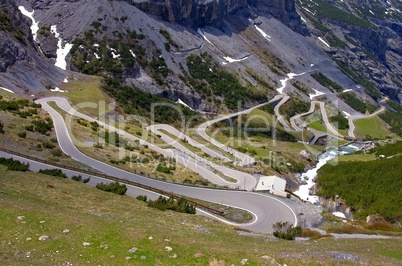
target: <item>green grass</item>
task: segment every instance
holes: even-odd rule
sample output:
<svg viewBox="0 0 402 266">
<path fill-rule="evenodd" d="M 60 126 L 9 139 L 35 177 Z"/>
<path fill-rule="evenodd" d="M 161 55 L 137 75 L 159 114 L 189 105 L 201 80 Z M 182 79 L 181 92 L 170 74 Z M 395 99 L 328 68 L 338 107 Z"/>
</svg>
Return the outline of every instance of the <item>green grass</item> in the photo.
<svg viewBox="0 0 402 266">
<path fill-rule="evenodd" d="M 347 23 L 348 24 L 354 25 L 366 28 L 376 28 L 376 26 L 368 21 L 360 18 L 350 13 L 344 11 L 334 6 L 329 3 L 322 0 L 308 0 L 302 4 L 307 6 L 310 11 L 315 12 L 315 18 L 318 18 L 320 20 L 326 19 L 331 19 Z"/>
<path fill-rule="evenodd" d="M 386 156 L 387 157 L 395 155 L 402 154 L 402 141 L 399 140 L 399 141 L 387 143 L 383 144 L 377 143 L 377 147 L 376 147 L 369 152 L 373 153 L 376 153 L 377 156 L 382 155 Z"/>
<path fill-rule="evenodd" d="M 309 127 L 318 131 L 327 132 L 327 130 L 325 126 L 318 121 L 312 121 L 312 122 L 308 124 L 308 128 Z"/>
<path fill-rule="evenodd" d="M 381 248 L 377 248 L 376 253 L 384 256 L 389 258 L 393 258 L 402 261 L 402 251 L 394 250 L 385 250 Z"/>
<path fill-rule="evenodd" d="M 248 265 L 286 264 L 291 265 L 316 265 L 318 253 L 321 264 L 329 265 L 334 263 L 333 251 L 356 255 L 362 261 L 369 261 L 374 265 L 395 265 L 395 259 L 400 259 L 401 239 L 340 239 L 324 238 L 317 241 L 290 241 L 278 240 L 269 235 L 244 233 L 240 235 L 232 227 L 202 216 L 181 214 L 168 211 L 164 212 L 146 207 L 146 204 L 127 196 L 121 196 L 101 191 L 78 182 L 32 173 L 9 172 L 0 166 L 0 189 L 6 193 L 0 195 L 0 265 L 59 265 L 70 263 L 74 265 L 190 265 L 240 265 L 241 259 L 248 259 Z M 44 241 L 37 240 L 42 234 L 50 237 Z M 134 247 L 139 248 L 134 254 L 127 251 Z M 167 245 L 174 250 L 168 253 L 165 249 Z M 88 242 L 91 246 L 84 247 L 83 242 Z M 69 233 L 63 233 L 63 229 L 69 229 Z M 175 253 L 177 258 L 170 258 Z M 140 256 L 147 256 L 143 261 Z M 33 240 L 27 241 L 28 236 Z"/>
<path fill-rule="evenodd" d="M 361 137 L 365 137 L 369 136 L 370 138 L 374 138 L 383 139 L 390 135 L 390 133 L 385 124 L 379 117 L 375 116 L 374 117 L 361 119 L 357 120 L 354 121 L 355 127 L 355 131 L 356 136 Z"/>
<path fill-rule="evenodd" d="M 352 154 L 335 157 L 338 162 L 349 161 L 371 161 L 376 159 L 376 156 L 373 154 L 358 153 L 356 154 Z"/>
<path fill-rule="evenodd" d="M 365 219 L 367 215 L 378 214 L 382 216 L 387 220 L 391 222 L 400 221 L 401 217 L 402 209 L 401 205 L 402 201 L 402 194 L 398 192 L 402 190 L 402 156 L 395 156 L 389 159 L 385 158 L 366 162 L 341 162 L 335 165 L 327 164 L 319 169 L 317 181 L 319 188 L 317 195 L 329 198 L 338 195 L 344 199 L 347 205 L 356 210 L 354 217 L 358 219 Z"/>
<path fill-rule="evenodd" d="M 60 89 L 66 92 L 46 92 L 46 96 L 56 96 L 66 97 L 74 108 L 84 113 L 93 117 L 103 117 L 107 113 L 113 110 L 114 107 L 109 105 L 114 101 L 107 94 L 103 92 L 101 88 L 101 84 L 102 78 L 93 76 L 89 76 L 81 74 L 74 73 L 74 78 L 70 78 L 68 83 L 63 83 L 60 85 Z"/>
</svg>

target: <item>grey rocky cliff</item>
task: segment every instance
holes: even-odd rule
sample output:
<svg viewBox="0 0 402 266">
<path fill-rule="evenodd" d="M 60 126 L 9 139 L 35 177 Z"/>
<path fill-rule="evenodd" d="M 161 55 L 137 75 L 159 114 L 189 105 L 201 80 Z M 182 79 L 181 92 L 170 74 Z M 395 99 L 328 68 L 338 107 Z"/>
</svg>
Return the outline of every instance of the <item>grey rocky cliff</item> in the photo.
<svg viewBox="0 0 402 266">
<path fill-rule="evenodd" d="M 0 0 L 0 10 L 1 14 L 4 19 L 6 26 L 0 30 L 0 72 L 4 72 L 17 61 L 22 60 L 28 60 L 28 56 L 27 54 L 26 47 L 30 46 L 30 47 L 35 49 L 31 32 L 30 31 L 30 24 L 27 18 L 22 15 L 19 11 L 16 5 L 12 2 L 5 0 Z M 18 32 L 19 38 L 16 38 Z"/>
<path fill-rule="evenodd" d="M 31 21 L 20 12 L 14 1 L 0 0 L 0 12 L 8 26 L 0 28 L 0 86 L 8 88 L 18 93 L 30 95 L 47 89 L 45 87 L 53 87 L 60 83 L 65 76 L 62 70 L 58 69 L 50 62 L 40 55 L 40 52 L 33 39 L 32 34 L 30 29 Z"/>
<path fill-rule="evenodd" d="M 247 16 L 273 16 L 297 32 L 306 33 L 305 29 L 301 22 L 300 18 L 296 11 L 294 0 L 206 0 L 196 1 L 192 0 L 188 1 L 182 0 L 121 0 L 133 5 L 143 11 L 160 19 L 173 23 L 177 23 L 189 27 L 195 28 L 213 24 L 220 26 L 225 16 L 237 13 L 241 13 Z"/>
</svg>

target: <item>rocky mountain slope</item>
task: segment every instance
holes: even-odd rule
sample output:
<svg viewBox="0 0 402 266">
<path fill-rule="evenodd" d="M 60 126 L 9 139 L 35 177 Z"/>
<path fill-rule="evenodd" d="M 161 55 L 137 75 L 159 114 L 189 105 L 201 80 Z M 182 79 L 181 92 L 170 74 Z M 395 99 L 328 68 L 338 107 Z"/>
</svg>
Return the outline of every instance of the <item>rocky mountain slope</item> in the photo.
<svg viewBox="0 0 402 266">
<path fill-rule="evenodd" d="M 312 35 L 323 38 L 328 44 L 324 48 L 341 69 L 357 83 L 365 86 L 376 99 L 381 96 L 375 92 L 375 88 L 395 100 L 400 99 L 402 84 L 402 11 L 402 5 L 400 1 L 361 1 L 357 0 L 339 1 L 331 1 L 327 2 L 319 0 L 298 1 L 298 7 L 299 11 L 305 19 Z"/>
<path fill-rule="evenodd" d="M 30 21 L 26 16 L 22 15 L 13 1 L 1 0 L 0 3 L 0 86 L 12 89 L 20 93 L 29 95 L 58 85 L 63 79 L 65 75 L 62 71 L 54 67 L 52 63 L 40 54 L 38 47 L 34 42 L 30 28 Z"/>
<path fill-rule="evenodd" d="M 125 85 L 134 85 L 142 90 L 163 96 L 175 101 L 180 100 L 196 110 L 216 112 L 220 110 L 234 109 L 234 102 L 241 101 L 243 106 L 250 106 L 265 100 L 280 90 L 306 101 L 314 94 L 314 89 L 325 93 L 328 100 L 336 103 L 340 109 L 352 114 L 357 112 L 338 98 L 337 92 L 331 91 L 310 75 L 320 72 L 346 89 L 352 90 L 360 97 L 372 103 L 382 98 L 381 92 L 398 101 L 402 86 L 401 19 L 400 2 L 361 2 L 349 0 L 342 2 L 325 2 L 320 0 L 295 2 L 291 0 L 272 1 L 250 0 L 218 1 L 141 1 L 137 0 L 111 1 L 104 0 L 96 1 L 67 0 L 61 1 L 15 0 L 11 1 L 2 1 L 2 5 L 18 16 L 11 18 L 17 29 L 21 28 L 27 41 L 25 44 L 9 31 L 1 28 L 3 51 L 1 61 L 0 85 L 19 92 L 29 94 L 39 90 L 55 87 L 70 73 L 52 65 L 54 59 L 69 42 L 73 45 L 66 58 L 67 70 L 112 77 Z M 40 24 L 35 42 L 29 29 L 29 19 L 21 15 L 16 8 L 21 5 L 29 11 L 34 10 L 34 19 Z M 284 80 L 296 79 L 308 89 L 303 91 Z M 231 88 L 223 88 L 222 75 L 226 76 Z M 206 61 L 194 68 L 190 59 Z M 21 57 L 24 53 L 19 51 L 24 51 L 31 60 Z M 237 93 L 243 86 L 245 94 Z M 18 48 L 8 49 L 10 45 Z"/>
</svg>

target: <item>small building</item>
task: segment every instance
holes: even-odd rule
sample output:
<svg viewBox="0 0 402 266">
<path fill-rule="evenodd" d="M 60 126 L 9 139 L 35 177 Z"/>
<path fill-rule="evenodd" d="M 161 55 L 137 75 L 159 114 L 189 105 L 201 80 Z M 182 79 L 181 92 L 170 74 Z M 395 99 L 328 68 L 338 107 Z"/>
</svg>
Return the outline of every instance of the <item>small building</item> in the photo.
<svg viewBox="0 0 402 266">
<path fill-rule="evenodd" d="M 259 180 L 256 187 L 255 191 L 266 191 L 275 194 L 279 194 L 281 195 L 285 193 L 286 182 L 287 181 L 277 176 L 261 176 Z"/>
</svg>

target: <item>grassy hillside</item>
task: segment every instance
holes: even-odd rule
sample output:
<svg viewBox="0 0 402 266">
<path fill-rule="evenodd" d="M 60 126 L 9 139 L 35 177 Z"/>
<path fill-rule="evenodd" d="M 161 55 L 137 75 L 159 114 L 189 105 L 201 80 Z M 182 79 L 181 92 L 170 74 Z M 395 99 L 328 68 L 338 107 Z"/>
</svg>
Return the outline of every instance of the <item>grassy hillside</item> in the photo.
<svg viewBox="0 0 402 266">
<path fill-rule="evenodd" d="M 367 139 L 371 138 L 375 138 L 384 139 L 390 135 L 390 133 L 385 124 L 378 116 L 373 117 L 361 119 L 354 121 L 354 122 L 356 129 L 355 128 L 355 133 L 359 137 L 363 137 Z"/>
<path fill-rule="evenodd" d="M 318 258 L 320 264 L 345 263 L 367 263 L 371 265 L 396 265 L 402 258 L 401 248 L 402 239 L 346 239 L 348 240 L 327 238 L 311 241 L 293 241 L 278 240 L 271 236 L 237 232 L 231 227 L 204 217 L 160 211 L 146 207 L 146 204 L 126 196 L 121 196 L 101 191 L 78 182 L 32 173 L 11 172 L 0 166 L 0 246 L 0 265 L 56 265 L 80 265 L 84 264 L 93 265 L 240 265 L 243 259 L 247 259 L 247 265 L 273 265 L 284 264 L 291 265 L 316 264 Z M 39 241 L 40 236 L 48 236 L 47 240 Z"/>
<path fill-rule="evenodd" d="M 365 162 L 342 162 L 336 165 L 327 164 L 318 171 L 318 176 L 317 183 L 320 188 L 317 194 L 328 198 L 338 195 L 342 197 L 346 202 L 350 206 L 356 211 L 355 217 L 365 219 L 367 215 L 374 214 L 379 214 L 390 221 L 397 221 L 401 219 L 402 209 L 402 156 L 397 156 L 389 159 L 384 159 Z"/>
</svg>

